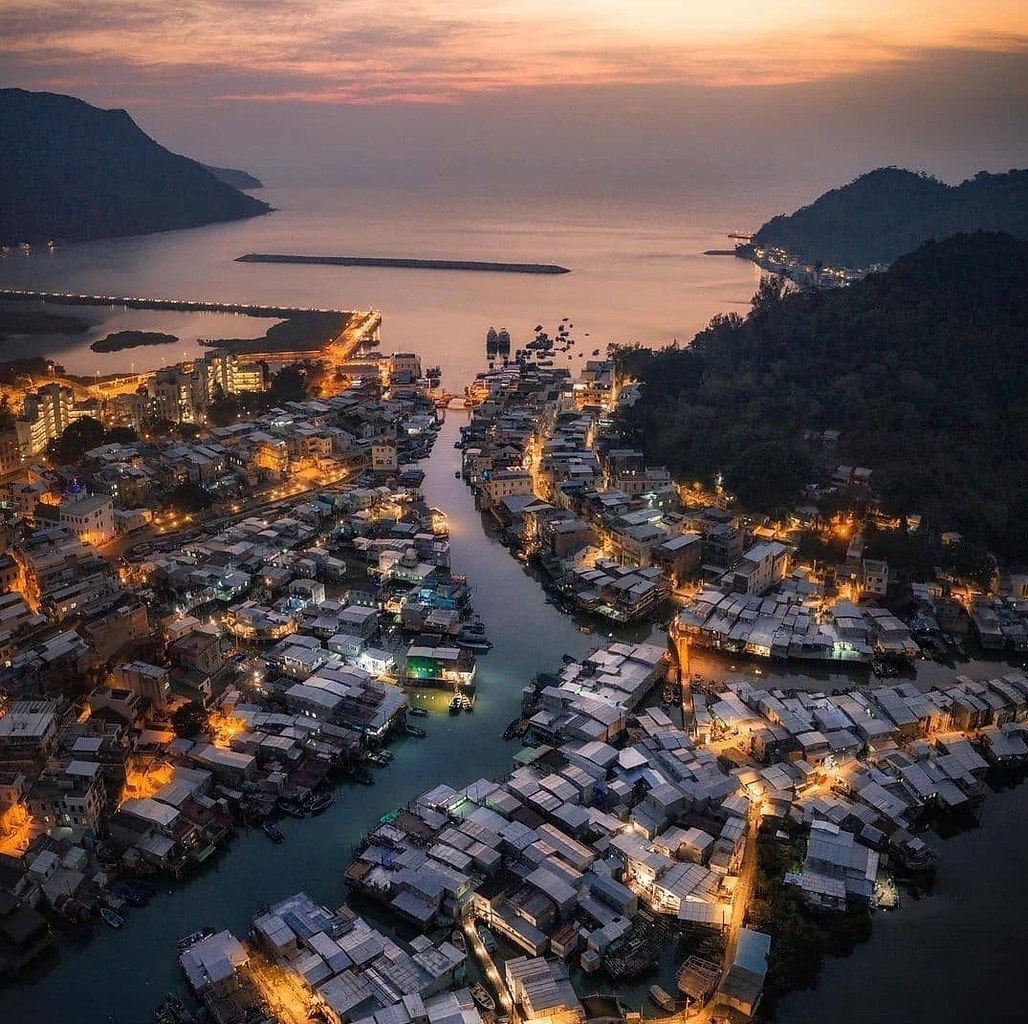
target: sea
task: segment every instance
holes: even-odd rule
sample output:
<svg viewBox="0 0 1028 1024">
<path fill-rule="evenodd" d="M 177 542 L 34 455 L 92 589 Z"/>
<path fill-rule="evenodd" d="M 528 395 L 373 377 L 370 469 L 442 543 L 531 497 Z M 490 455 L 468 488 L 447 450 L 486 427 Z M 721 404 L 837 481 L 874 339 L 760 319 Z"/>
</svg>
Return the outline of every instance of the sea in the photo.
<svg viewBox="0 0 1028 1024">
<path fill-rule="evenodd" d="M 382 310 L 382 351 L 415 350 L 426 365 L 440 365 L 446 389 L 457 392 L 485 366 L 484 336 L 490 326 L 509 328 L 516 346 L 530 339 L 537 323 L 552 331 L 566 317 L 584 359 L 610 343 L 664 344 L 689 340 L 716 312 L 745 311 L 759 278 L 753 265 L 730 257 L 703 256 L 703 250 L 730 247 L 729 233 L 751 230 L 769 216 L 808 200 L 815 192 L 790 183 L 775 190 L 639 197 L 473 193 L 400 193 L 382 189 L 270 188 L 259 193 L 277 208 L 268 217 L 192 230 L 67 246 L 0 258 L 0 288 Z M 479 701 L 473 714 L 451 719 L 438 695 L 417 695 L 434 713 L 423 720 L 428 738 L 399 740 L 394 761 L 370 788 L 343 786 L 333 807 L 317 818 L 282 823 L 287 842 L 274 847 L 259 830 L 243 833 L 188 883 L 164 886 L 148 908 L 131 910 L 121 932 L 97 925 L 90 934 L 61 934 L 57 950 L 15 983 L 2 983 L 0 1020 L 24 1024 L 145 1023 L 165 991 L 185 992 L 174 949 L 174 939 L 207 923 L 243 934 L 257 904 L 303 890 L 331 907 L 347 899 L 342 872 L 361 833 L 430 784 L 503 777 L 517 748 L 499 737 L 519 706 L 521 689 L 540 671 L 553 671 L 566 652 L 577 657 L 614 638 L 666 640 L 657 627 L 591 632 L 547 603 L 536 578 L 498 542 L 455 473 L 459 455 L 452 447 L 465 412 L 450 412 L 426 469 L 425 495 L 448 513 L 455 570 L 466 571 L 495 648 L 479 658 Z M 934 893 L 875 917 L 872 939 L 847 959 L 827 961 L 817 990 L 787 996 L 777 1014 L 783 1024 L 883 1022 L 1025 1022 L 1028 1008 L 1017 981 L 1028 942 L 1028 898 L 1025 887 L 1028 786 L 988 796 L 980 827 L 947 840 L 931 838 L 940 856 Z M 72 337 L 8 341 L 0 359 L 40 353 L 81 375 L 156 368 L 196 355 L 198 338 L 260 336 L 269 321 L 231 315 L 136 311 L 106 308 L 80 310 L 92 321 L 89 333 Z M 445 271 L 239 264 L 233 258 L 248 252 L 443 258 L 560 263 L 573 272 L 555 277 Z M 768 684 L 817 690 L 867 680 L 844 671 L 734 664 L 698 656 L 693 668 L 707 676 L 763 675 Z M 177 343 L 100 355 L 89 350 L 90 341 L 124 328 L 177 334 Z M 1009 671 L 1010 665 L 978 661 L 958 669 L 978 678 Z M 945 681 L 955 670 L 925 664 L 917 674 L 922 686 Z"/>
</svg>

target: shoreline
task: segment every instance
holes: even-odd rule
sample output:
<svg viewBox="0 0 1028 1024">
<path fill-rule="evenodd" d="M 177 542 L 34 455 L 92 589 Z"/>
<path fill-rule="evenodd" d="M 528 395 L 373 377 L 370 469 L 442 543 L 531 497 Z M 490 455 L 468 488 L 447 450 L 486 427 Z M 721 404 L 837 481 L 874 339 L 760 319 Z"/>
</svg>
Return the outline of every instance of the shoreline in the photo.
<svg viewBox="0 0 1028 1024">
<path fill-rule="evenodd" d="M 551 275 L 567 274 L 571 272 L 569 268 L 553 264 L 545 264 L 467 260 L 373 257 L 351 256 L 320 256 L 312 255 L 248 253 L 236 258 L 234 262 L 251 263 L 269 263 L 403 269 L 423 269 Z"/>
</svg>

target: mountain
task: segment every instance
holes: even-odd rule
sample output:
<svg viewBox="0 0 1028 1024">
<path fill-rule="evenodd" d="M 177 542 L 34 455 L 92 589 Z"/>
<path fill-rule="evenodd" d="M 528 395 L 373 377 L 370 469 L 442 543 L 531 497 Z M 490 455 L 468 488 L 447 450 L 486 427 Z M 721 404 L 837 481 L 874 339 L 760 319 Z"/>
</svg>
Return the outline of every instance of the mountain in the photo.
<svg viewBox="0 0 1028 1024">
<path fill-rule="evenodd" d="M 145 134 L 124 110 L 101 110 L 71 96 L 3 88 L 0 99 L 0 244 L 40 241 L 52 238 L 69 241 L 141 234 L 246 218 L 269 212 L 270 206 L 222 182 L 197 162 L 164 149 Z"/>
<path fill-rule="evenodd" d="M 1028 461 L 1028 359 L 1028 242 L 1008 235 L 978 233 L 927 243 L 889 268 L 842 289 L 788 293 L 771 277 L 762 282 L 748 317 L 719 316 L 685 349 L 617 351 L 619 369 L 644 383 L 640 400 L 619 415 L 626 442 L 642 448 L 651 464 L 665 463 L 679 480 L 711 480 L 722 470 L 727 486 L 752 511 L 769 512 L 796 502 L 824 453 L 805 439 L 808 431 L 839 430 L 834 463 L 870 467 L 884 507 L 896 515 L 921 514 L 929 531 L 953 530 L 1017 564 L 1028 565 L 1028 490 L 1023 483 Z"/>
<path fill-rule="evenodd" d="M 754 236 L 753 243 L 765 247 L 779 247 L 811 264 L 819 261 L 826 266 L 862 268 L 878 264 L 886 265 L 931 239 L 941 240 L 954 234 L 981 231 L 1003 231 L 1022 238 L 1028 237 L 1028 170 L 1013 170 L 1003 175 L 982 172 L 954 187 L 934 178 L 894 167 L 873 170 L 844 186 L 825 193 L 813 203 L 789 215 L 777 215 L 762 226 Z"/>
<path fill-rule="evenodd" d="M 211 165 L 201 165 L 220 181 L 240 191 L 244 191 L 264 188 L 264 183 L 248 172 L 238 169 L 216 167 Z"/>
</svg>

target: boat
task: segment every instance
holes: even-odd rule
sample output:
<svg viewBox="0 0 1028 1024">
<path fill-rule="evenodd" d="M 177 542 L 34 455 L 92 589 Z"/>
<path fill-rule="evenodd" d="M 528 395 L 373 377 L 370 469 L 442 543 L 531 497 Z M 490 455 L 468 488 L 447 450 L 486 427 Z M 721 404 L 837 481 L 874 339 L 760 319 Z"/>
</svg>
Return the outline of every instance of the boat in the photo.
<svg viewBox="0 0 1028 1024">
<path fill-rule="evenodd" d="M 673 997 L 660 987 L 656 985 L 652 985 L 649 989 L 649 995 L 652 1001 L 662 1008 L 670 1012 L 674 1012 L 675 1008 L 675 1001 Z"/>
<path fill-rule="evenodd" d="M 481 636 L 468 636 L 463 633 L 457 636 L 457 642 L 458 646 L 469 650 L 488 651 L 493 647 L 493 643 L 486 638 Z"/>
<path fill-rule="evenodd" d="M 305 816 L 305 809 L 298 801 L 288 798 L 280 798 L 277 802 L 278 808 L 284 813 L 295 818 L 301 818 Z"/>
<path fill-rule="evenodd" d="M 171 995 L 167 995 L 155 1010 L 154 1017 L 156 1024 L 195 1024 L 196 1018 L 179 999 Z"/>
<path fill-rule="evenodd" d="M 455 471 L 455 475 L 454 473 L 455 478 L 459 479 L 461 474 L 460 475 L 460 471 Z"/>
<path fill-rule="evenodd" d="M 455 694 L 448 705 L 449 715 L 459 715 L 463 709 L 462 694 Z"/>
<path fill-rule="evenodd" d="M 428 717 L 429 712 L 426 708 L 418 706 L 411 706 L 408 710 L 408 714 L 415 717 Z"/>
<path fill-rule="evenodd" d="M 517 731 L 521 721 L 519 717 L 510 722 L 503 732 L 502 737 L 503 741 L 508 741 L 512 739 L 517 735 Z"/>
<path fill-rule="evenodd" d="M 381 752 L 371 751 L 365 755 L 365 760 L 369 763 L 383 768 L 389 764 L 389 759 L 384 756 Z"/>
<path fill-rule="evenodd" d="M 600 353 L 600 348 L 599 350 L 598 348 L 593 350 L 592 354 L 594 357 L 599 355 Z"/>
<path fill-rule="evenodd" d="M 355 781 L 362 785 L 368 786 L 373 785 L 375 781 L 374 776 L 369 770 L 360 766 L 356 766 L 354 773 Z"/>
<path fill-rule="evenodd" d="M 481 983 L 477 982 L 470 986 L 469 990 L 474 1002 L 478 1005 L 480 1009 L 486 1012 L 491 1012 L 495 1010 L 496 1005 L 493 997 Z"/>
<path fill-rule="evenodd" d="M 307 806 L 312 814 L 318 814 L 324 811 L 334 803 L 334 794 L 330 792 L 322 792 L 308 801 Z"/>
<path fill-rule="evenodd" d="M 427 732 L 423 729 L 407 722 L 404 727 L 404 732 L 409 735 L 419 738 L 424 738 L 427 736 Z"/>
<path fill-rule="evenodd" d="M 495 937 L 489 929 L 485 925 L 479 924 L 476 929 L 486 951 L 490 953 L 495 952 L 498 947 L 497 941 Z"/>
<path fill-rule="evenodd" d="M 181 954 L 186 952 L 200 941 L 213 935 L 217 932 L 213 926 L 205 926 L 177 940 L 176 945 L 177 951 Z"/>
<path fill-rule="evenodd" d="M 281 830 L 271 821 L 264 821 L 262 828 L 265 833 L 272 842 L 279 844 L 283 842 L 285 837 Z"/>
<path fill-rule="evenodd" d="M 113 929 L 119 929 L 125 924 L 125 919 L 115 911 L 107 907 L 102 907 L 99 912 L 100 916 L 104 923 Z"/>
<path fill-rule="evenodd" d="M 466 952 L 467 946 L 466 939 L 460 927 L 453 930 L 451 938 L 452 943 L 456 948 L 462 952 Z"/>
</svg>

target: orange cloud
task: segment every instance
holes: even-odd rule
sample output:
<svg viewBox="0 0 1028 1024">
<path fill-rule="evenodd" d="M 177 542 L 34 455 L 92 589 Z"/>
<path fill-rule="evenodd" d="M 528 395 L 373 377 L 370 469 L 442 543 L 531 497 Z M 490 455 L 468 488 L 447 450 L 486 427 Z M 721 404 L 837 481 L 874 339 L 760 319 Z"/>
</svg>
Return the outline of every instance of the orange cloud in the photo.
<svg viewBox="0 0 1028 1024">
<path fill-rule="evenodd" d="M 36 84 L 73 81 L 89 72 L 158 85 L 183 76 L 212 76 L 220 99 L 304 100 L 323 103 L 446 103 L 468 94 L 565 85 L 698 83 L 716 86 L 808 82 L 861 73 L 914 60 L 927 50 L 951 48 L 1028 51 L 1028 9 L 1022 0 L 982 0 L 978 4 L 942 5 L 932 0 L 866 0 L 857 8 L 836 9 L 820 0 L 725 0 L 702 6 L 690 0 L 642 0 L 634 5 L 608 0 L 483 0 L 463 6 L 447 0 L 292 0 L 184 0 L 171 6 L 162 0 L 7 0 L 0 11 L 0 46 L 11 66 L 31 71 Z"/>
</svg>

